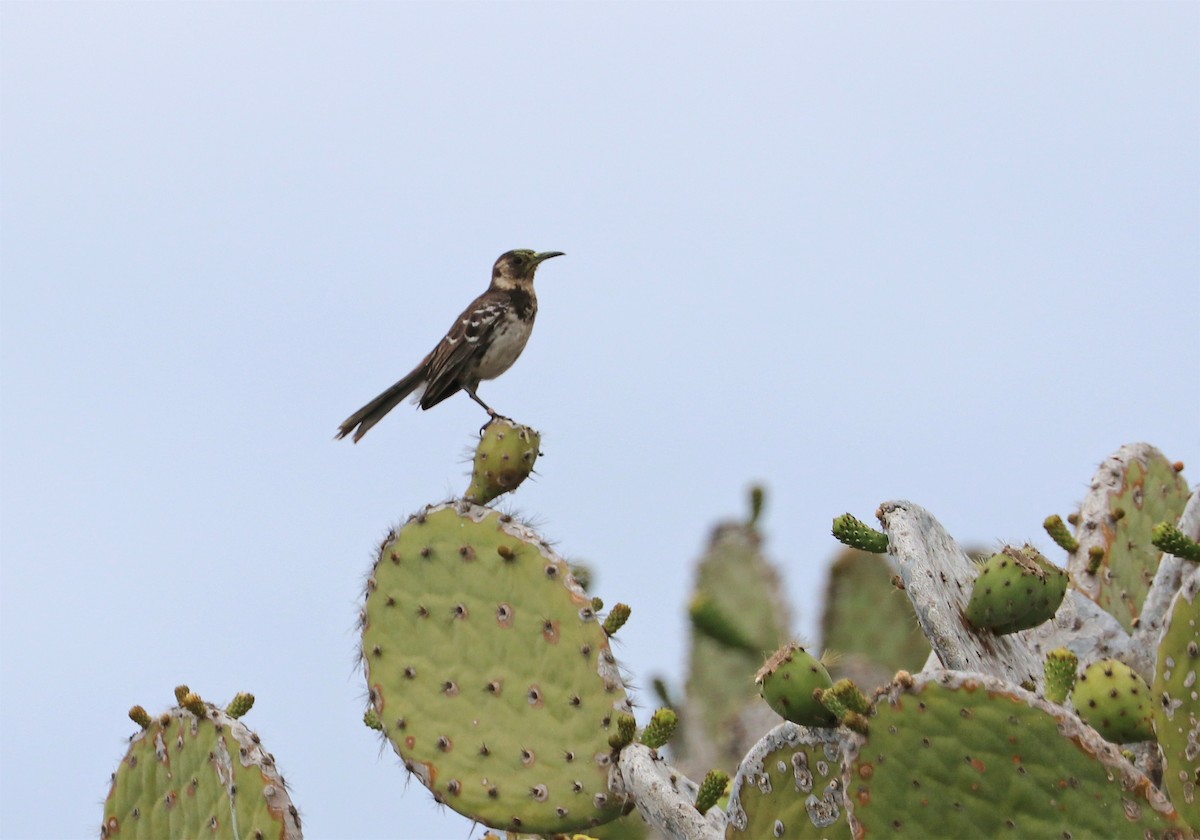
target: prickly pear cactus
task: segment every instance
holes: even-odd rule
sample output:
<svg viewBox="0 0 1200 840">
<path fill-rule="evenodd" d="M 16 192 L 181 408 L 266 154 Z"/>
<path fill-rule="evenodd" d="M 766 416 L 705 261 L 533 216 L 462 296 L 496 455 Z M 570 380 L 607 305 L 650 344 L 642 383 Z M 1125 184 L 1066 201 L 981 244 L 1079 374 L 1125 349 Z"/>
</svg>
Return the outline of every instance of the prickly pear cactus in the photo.
<svg viewBox="0 0 1200 840">
<path fill-rule="evenodd" d="M 1186 827 L 1162 794 L 1115 749 L 1066 710 L 994 677 L 958 672 L 931 672 L 897 680 L 879 701 L 867 736 L 852 735 L 843 777 L 855 837 L 1064 837 L 1103 840 L 1185 837 Z"/>
<path fill-rule="evenodd" d="M 301 839 L 300 817 L 271 755 L 264 750 L 257 735 L 236 719 L 248 706 L 245 694 L 225 712 L 182 687 L 176 693 L 181 704 L 152 719 L 138 706 L 130 714 L 143 728 L 130 739 L 130 746 L 116 773 L 104 807 L 104 818 L 100 834 L 101 838 L 213 838 L 217 840 L 246 840 L 250 838 Z"/>
<path fill-rule="evenodd" d="M 796 642 L 790 642 L 770 657 L 756 675 L 755 680 L 765 701 L 777 714 L 791 722 L 807 726 L 833 726 L 837 718 L 813 695 L 816 690 L 831 688 L 833 682 L 824 664 Z"/>
<path fill-rule="evenodd" d="M 841 755 L 845 734 L 834 729 L 812 729 L 785 722 L 769 732 L 744 759 L 738 770 L 730 799 L 726 838 L 800 838 L 804 840 L 849 840 L 852 836 L 842 796 Z"/>
<path fill-rule="evenodd" d="M 984 562 L 974 583 L 970 600 L 965 611 L 965 617 L 974 627 L 990 629 L 998 635 L 1005 635 L 1034 627 L 1052 618 L 1062 601 L 1067 588 L 1068 578 L 1066 572 L 1050 563 L 1033 546 L 1027 545 L 1020 549 L 1007 546 Z"/>
<path fill-rule="evenodd" d="M 1170 463 L 1159 450 L 1147 444 L 1125 445 L 1102 464 L 1078 513 L 1074 515 L 1076 548 L 1070 555 L 1068 567 L 1077 587 L 1120 621 L 1127 631 L 1134 628 L 1161 558 L 1161 552 L 1152 545 L 1152 530 L 1159 522 L 1177 522 L 1191 493 L 1180 472 L 1182 465 Z"/>
<path fill-rule="evenodd" d="M 483 824 L 504 830 L 535 833 L 569 832 L 611 821 L 622 813 L 623 803 L 609 793 L 607 783 L 617 716 L 630 708 L 618 668 L 590 598 L 576 585 L 565 562 L 532 530 L 497 511 L 463 501 L 428 507 L 384 539 L 368 583 L 362 615 L 362 653 L 370 701 L 384 733 L 411 772 L 431 790 L 436 800 Z"/>
<path fill-rule="evenodd" d="M 746 522 L 725 522 L 714 530 L 708 548 L 698 565 L 692 607 L 693 626 L 686 693 L 679 735 L 673 743 L 676 757 L 685 771 L 698 776 L 715 767 L 732 773 L 748 748 L 777 722 L 763 706 L 752 681 L 766 656 L 791 637 L 789 611 L 780 597 L 782 587 L 776 567 L 763 555 L 758 522 L 762 504 L 761 490 L 752 496 L 751 515 Z"/>
<path fill-rule="evenodd" d="M 506 418 L 496 417 L 487 425 L 475 452 L 471 483 L 464 497 L 469 501 L 482 505 L 487 504 L 502 494 L 514 491 L 530 475 L 539 454 L 540 434 L 530 427 L 517 424 Z"/>
<path fill-rule="evenodd" d="M 896 573 L 882 556 L 847 547 L 835 560 L 830 569 L 822 620 L 822 648 L 835 656 L 828 668 L 837 677 L 845 676 L 864 686 L 873 687 L 887 682 L 898 669 L 918 670 L 929 656 L 930 646 L 920 631 L 911 602 L 895 584 Z"/>
<path fill-rule="evenodd" d="M 1163 783 L 1175 806 L 1191 825 L 1200 826 L 1200 796 L 1197 789 L 1200 784 L 1200 636 L 1200 569 L 1193 569 L 1188 574 L 1172 605 L 1159 649 L 1153 692 L 1154 723 L 1164 760 Z"/>
</svg>

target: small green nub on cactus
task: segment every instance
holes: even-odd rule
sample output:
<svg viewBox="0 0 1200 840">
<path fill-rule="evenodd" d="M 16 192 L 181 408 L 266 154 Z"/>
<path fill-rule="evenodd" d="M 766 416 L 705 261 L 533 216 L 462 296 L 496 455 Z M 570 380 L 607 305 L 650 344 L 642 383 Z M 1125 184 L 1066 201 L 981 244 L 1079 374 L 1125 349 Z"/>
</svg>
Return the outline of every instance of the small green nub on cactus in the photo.
<svg viewBox="0 0 1200 840">
<path fill-rule="evenodd" d="M 1056 544 L 1069 553 L 1075 552 L 1079 547 L 1079 543 L 1070 532 L 1065 523 L 1059 515 L 1055 514 L 1046 518 L 1043 525 L 1048 534 Z"/>
<path fill-rule="evenodd" d="M 789 642 L 772 655 L 754 677 L 763 698 L 775 712 L 793 723 L 807 726 L 828 727 L 836 725 L 837 717 L 814 696 L 815 690 L 831 688 L 832 681 L 824 665 L 796 642 Z"/>
<path fill-rule="evenodd" d="M 865 736 L 869 734 L 869 721 L 866 715 L 853 711 L 849 711 L 841 718 L 840 723 L 847 728 L 861 735 Z"/>
<path fill-rule="evenodd" d="M 246 692 L 239 692 L 227 706 L 225 710 L 230 717 L 237 719 L 245 715 L 254 705 L 255 699 L 254 695 Z"/>
<path fill-rule="evenodd" d="M 1092 546 L 1088 552 L 1088 564 L 1086 568 L 1087 575 L 1095 575 L 1098 571 L 1104 559 L 1105 553 L 1103 548 L 1099 546 Z"/>
<path fill-rule="evenodd" d="M 1151 541 L 1154 546 L 1162 551 L 1182 559 L 1194 562 L 1200 562 L 1200 544 L 1190 538 L 1172 523 L 1164 521 L 1158 524 L 1153 528 Z"/>
<path fill-rule="evenodd" d="M 1053 703 L 1063 704 L 1075 685 L 1078 666 L 1078 656 L 1064 646 L 1050 651 L 1047 655 L 1044 668 L 1045 678 L 1045 697 Z"/>
<path fill-rule="evenodd" d="M 1144 680 L 1123 663 L 1113 658 L 1092 663 L 1080 676 L 1071 697 L 1074 706 L 1079 715 L 1105 739 L 1120 744 L 1155 739 L 1152 723 L 1151 690 Z"/>
<path fill-rule="evenodd" d="M 182 705 L 185 698 L 190 694 L 190 690 L 188 686 L 184 684 L 175 687 L 174 692 L 177 702 Z"/>
<path fill-rule="evenodd" d="M 1064 598 L 1068 581 L 1067 573 L 1044 558 L 1034 547 L 1027 545 L 1020 549 L 1007 546 L 999 553 L 992 555 L 984 564 L 974 583 L 970 600 L 965 611 L 966 620 L 974 627 L 990 629 L 998 635 L 1005 635 L 1034 627 L 1052 618 Z"/>
<path fill-rule="evenodd" d="M 867 715 L 871 710 L 871 703 L 864 693 L 849 679 L 841 679 L 834 683 L 829 690 L 848 711 Z"/>
<path fill-rule="evenodd" d="M 713 807 L 724 795 L 730 779 L 729 775 L 721 770 L 713 769 L 707 773 L 699 787 L 695 803 L 696 808 L 702 815 Z"/>
<path fill-rule="evenodd" d="M 363 721 L 364 725 L 371 729 L 378 731 L 383 731 L 382 724 L 373 706 L 371 706 L 364 712 Z"/>
<path fill-rule="evenodd" d="M 663 708 L 656 711 L 642 733 L 640 739 L 641 743 L 653 749 L 657 749 L 668 743 L 674 732 L 678 722 L 678 718 L 675 712 L 668 708 Z"/>
<path fill-rule="evenodd" d="M 761 649 L 739 631 L 736 625 L 730 621 L 712 599 L 703 595 L 697 595 L 690 604 L 689 613 L 693 627 L 699 633 L 729 648 L 742 650 L 761 656 Z"/>
<path fill-rule="evenodd" d="M 151 725 L 152 720 L 144 708 L 139 705 L 135 705 L 129 711 L 129 716 L 131 720 L 144 730 Z"/>
<path fill-rule="evenodd" d="M 609 738 L 609 745 L 615 750 L 619 750 L 632 742 L 636 734 L 636 720 L 632 715 L 623 712 L 618 714 L 616 719 L 617 729 Z"/>
<path fill-rule="evenodd" d="M 540 435 L 530 427 L 519 425 L 508 419 L 496 417 L 489 422 L 476 449 L 471 483 L 463 498 L 469 501 L 483 505 L 503 494 L 513 491 L 531 474 L 539 453 Z"/>
<path fill-rule="evenodd" d="M 887 535 L 870 527 L 847 512 L 833 520 L 832 535 L 844 544 L 860 550 L 878 554 L 886 552 L 888 544 L 888 539 Z"/>
<path fill-rule="evenodd" d="M 755 485 L 751 488 L 750 495 L 750 508 L 751 506 L 750 518 L 747 524 L 752 528 L 756 526 L 762 514 L 765 501 L 765 493 L 764 488 L 760 485 Z"/>
<path fill-rule="evenodd" d="M 593 612 L 598 613 L 602 611 L 604 607 L 604 603 L 602 599 L 598 597 L 593 597 L 591 600 L 591 607 Z"/>
<path fill-rule="evenodd" d="M 618 603 L 610 611 L 603 624 L 603 628 L 606 634 L 610 637 L 614 636 L 618 631 L 627 621 L 631 612 L 631 608 L 627 605 L 623 603 Z"/>
<path fill-rule="evenodd" d="M 207 708 L 203 700 L 196 694 L 192 692 L 188 692 L 180 702 L 180 705 L 185 708 L 198 718 L 204 718 L 208 716 Z"/>
</svg>

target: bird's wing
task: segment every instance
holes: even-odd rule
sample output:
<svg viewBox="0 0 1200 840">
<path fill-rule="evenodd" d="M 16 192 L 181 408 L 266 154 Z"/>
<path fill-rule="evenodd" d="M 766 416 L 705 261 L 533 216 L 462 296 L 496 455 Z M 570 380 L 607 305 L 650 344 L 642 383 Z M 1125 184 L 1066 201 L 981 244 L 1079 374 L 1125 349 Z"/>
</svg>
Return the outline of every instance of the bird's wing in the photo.
<svg viewBox="0 0 1200 840">
<path fill-rule="evenodd" d="M 427 383 L 422 400 L 422 406 L 432 405 L 454 393 L 465 384 L 464 374 L 473 360 L 483 353 L 490 344 L 494 330 L 504 320 L 509 309 L 507 295 L 489 290 L 481 295 L 467 307 L 429 357 Z"/>
</svg>

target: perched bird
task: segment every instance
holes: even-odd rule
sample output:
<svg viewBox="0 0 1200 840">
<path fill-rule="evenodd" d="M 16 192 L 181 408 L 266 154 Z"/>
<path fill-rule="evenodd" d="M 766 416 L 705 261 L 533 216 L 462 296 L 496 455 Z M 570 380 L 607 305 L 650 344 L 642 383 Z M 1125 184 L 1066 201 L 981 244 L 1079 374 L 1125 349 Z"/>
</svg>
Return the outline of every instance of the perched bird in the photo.
<svg viewBox="0 0 1200 840">
<path fill-rule="evenodd" d="M 537 310 L 537 302 L 533 284 L 535 272 L 541 261 L 564 254 L 554 251 L 538 253 L 526 248 L 503 253 L 495 262 L 489 288 L 469 305 L 434 349 L 407 375 L 349 417 L 340 425 L 336 438 L 340 439 L 352 434 L 355 443 L 392 409 L 411 394 L 418 393 L 420 409 L 428 409 L 461 390 L 486 409 L 492 418 L 499 415 L 475 393 L 481 381 L 494 379 L 509 369 L 522 352 L 531 334 Z"/>
</svg>

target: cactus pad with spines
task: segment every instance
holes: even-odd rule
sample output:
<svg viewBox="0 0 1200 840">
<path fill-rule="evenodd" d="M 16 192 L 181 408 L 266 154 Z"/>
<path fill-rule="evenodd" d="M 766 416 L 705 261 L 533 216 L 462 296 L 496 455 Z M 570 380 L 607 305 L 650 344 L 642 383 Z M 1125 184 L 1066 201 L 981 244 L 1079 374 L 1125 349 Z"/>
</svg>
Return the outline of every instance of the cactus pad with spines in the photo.
<svg viewBox="0 0 1200 840">
<path fill-rule="evenodd" d="M 300 819 L 271 755 L 264 750 L 257 735 L 229 714 L 185 691 L 191 707 L 177 706 L 153 719 L 139 715 L 145 725 L 130 741 L 105 803 L 101 837 L 158 840 L 165 838 L 202 837 L 218 840 L 246 840 L 250 838 L 301 840 Z"/>
<path fill-rule="evenodd" d="M 727 838 L 798 838 L 802 840 L 849 840 L 852 836 L 841 791 L 841 744 L 844 737 L 838 730 L 809 728 L 785 722 L 769 732 L 742 761 L 735 779 L 728 809 Z"/>
<path fill-rule="evenodd" d="M 1159 450 L 1147 444 L 1125 445 L 1102 464 L 1076 517 L 1078 524 L 1075 535 L 1080 547 L 1071 554 L 1068 566 L 1079 589 L 1118 619 L 1127 630 L 1133 630 L 1161 558 L 1161 551 L 1152 544 L 1153 527 L 1162 521 L 1177 523 L 1190 495 L 1189 487 L 1179 471 L 1183 465 L 1170 462 Z"/>
<path fill-rule="evenodd" d="M 1162 794 L 1115 749 L 1066 710 L 996 678 L 975 674 L 942 671 L 921 674 L 891 686 L 877 702 L 868 737 L 853 736 L 844 767 L 845 791 L 857 837 L 1064 837 L 1093 840 L 1187 837 L 1185 826 Z"/>
<path fill-rule="evenodd" d="M 517 424 L 506 418 L 496 417 L 489 422 L 477 447 L 474 458 L 471 483 L 465 495 L 465 499 L 481 505 L 487 504 L 502 494 L 515 490 L 531 473 L 539 455 L 540 434 L 532 428 Z"/>
<path fill-rule="evenodd" d="M 1173 602 L 1158 651 L 1158 662 L 1152 691 L 1155 729 L 1164 760 L 1163 784 L 1176 808 L 1194 826 L 1200 826 L 1200 698 L 1200 593 L 1200 570 L 1193 570 L 1185 579 Z"/>
<path fill-rule="evenodd" d="M 573 582 L 567 565 L 534 531 L 491 509 L 460 501 L 427 508 L 385 539 L 368 582 L 362 617 L 362 652 L 370 697 L 386 736 L 409 768 L 433 793 L 436 800 L 483 824 L 515 832 L 566 833 L 613 820 L 624 805 L 608 792 L 607 780 L 611 759 L 609 741 L 620 713 L 629 711 L 628 699 L 606 636 L 592 608 L 592 600 Z"/>
</svg>

